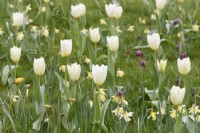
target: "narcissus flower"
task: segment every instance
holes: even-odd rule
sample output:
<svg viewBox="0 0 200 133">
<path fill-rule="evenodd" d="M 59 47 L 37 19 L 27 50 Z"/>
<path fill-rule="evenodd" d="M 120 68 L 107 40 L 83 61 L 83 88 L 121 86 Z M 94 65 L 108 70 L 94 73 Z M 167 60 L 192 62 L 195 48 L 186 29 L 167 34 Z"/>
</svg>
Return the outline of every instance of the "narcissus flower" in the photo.
<svg viewBox="0 0 200 133">
<path fill-rule="evenodd" d="M 19 62 L 21 54 L 21 48 L 19 48 L 15 46 L 14 45 L 11 49 L 10 47 L 10 57 L 12 61 L 16 64 Z"/>
<path fill-rule="evenodd" d="M 199 30 L 199 25 L 196 24 L 192 26 L 192 30 L 196 32 L 200 31 Z"/>
<path fill-rule="evenodd" d="M 157 33 L 151 33 L 153 34 L 148 34 L 147 37 L 147 41 L 151 49 L 155 51 L 159 48 L 161 40 L 160 42 L 160 35 Z"/>
<path fill-rule="evenodd" d="M 199 107 L 200 106 L 191 105 L 193 106 L 189 109 L 189 113 L 193 115 L 195 115 L 200 112 Z"/>
<path fill-rule="evenodd" d="M 148 119 L 151 118 L 152 118 L 153 121 L 155 121 L 157 116 L 156 117 L 157 113 L 152 110 L 151 109 L 150 116 L 149 114 Z"/>
<path fill-rule="evenodd" d="M 122 7 L 116 4 L 108 4 L 110 5 L 105 5 L 105 9 L 108 17 L 111 18 L 119 19 L 121 16 L 123 11 Z"/>
<path fill-rule="evenodd" d="M 20 84 L 23 80 L 24 82 L 24 77 L 19 77 L 15 79 L 14 82 L 16 84 Z"/>
<path fill-rule="evenodd" d="M 123 117 L 125 121 L 126 122 L 128 122 L 132 120 L 129 118 L 133 116 L 133 112 L 129 112 L 125 111 L 124 110 Z"/>
<path fill-rule="evenodd" d="M 107 39 L 108 49 L 109 47 L 110 51 L 115 52 L 118 50 L 119 44 L 119 40 L 118 36 L 112 36 L 108 37 L 107 35 Z"/>
<path fill-rule="evenodd" d="M 67 69 L 71 80 L 73 81 L 77 81 L 80 77 L 81 71 L 81 66 L 79 64 L 75 63 L 74 63 L 70 65 L 67 65 Z"/>
<path fill-rule="evenodd" d="M 70 56 L 70 55 L 72 51 L 72 40 L 70 39 L 68 40 L 62 40 L 60 41 L 61 51 L 60 53 L 62 57 L 66 57 Z"/>
<path fill-rule="evenodd" d="M 15 14 L 14 12 L 12 17 L 13 21 L 13 26 L 19 27 L 20 26 L 23 24 L 24 17 L 23 13 L 17 12 Z"/>
<path fill-rule="evenodd" d="M 182 89 L 178 86 L 173 86 L 170 91 L 170 98 L 172 103 L 177 106 L 181 104 L 183 101 L 185 94 L 185 88 L 182 88 Z"/>
<path fill-rule="evenodd" d="M 125 73 L 123 72 L 125 71 L 119 70 L 115 73 L 117 73 L 117 77 L 123 77 Z"/>
<path fill-rule="evenodd" d="M 99 66 L 100 65 L 93 65 L 92 68 L 92 77 L 95 84 L 99 86 L 101 85 L 105 82 L 107 75 L 107 66 L 103 65 Z"/>
<path fill-rule="evenodd" d="M 95 29 L 90 29 L 90 38 L 92 42 L 96 44 L 97 43 L 98 43 L 100 39 L 100 35 L 99 28 L 93 28 Z"/>
<path fill-rule="evenodd" d="M 185 75 L 187 75 L 191 70 L 191 65 L 190 58 L 188 57 L 186 58 L 181 59 L 183 60 L 179 59 L 178 58 L 177 63 L 178 69 L 180 73 L 180 74 Z"/>
<path fill-rule="evenodd" d="M 45 62 L 43 57 L 37 59 L 35 58 L 34 57 L 34 61 L 33 65 L 34 71 L 37 76 L 40 76 L 44 74 L 45 70 Z"/>
<path fill-rule="evenodd" d="M 171 112 L 170 115 L 172 118 L 176 118 L 178 115 L 177 111 L 173 109 L 173 110 L 169 112 Z"/>
<path fill-rule="evenodd" d="M 86 10 L 86 6 L 82 3 L 81 3 L 77 5 L 72 6 L 74 5 L 71 6 L 71 15 L 75 18 L 79 18 L 83 16 L 85 16 Z"/>
<path fill-rule="evenodd" d="M 167 59 L 165 60 L 160 60 L 160 63 L 157 59 L 157 65 L 158 69 L 160 72 L 164 72 L 167 64 Z"/>
<path fill-rule="evenodd" d="M 123 112 L 124 112 L 122 107 L 117 107 L 116 109 L 111 112 L 115 114 L 115 116 L 120 117 L 121 117 Z"/>
</svg>

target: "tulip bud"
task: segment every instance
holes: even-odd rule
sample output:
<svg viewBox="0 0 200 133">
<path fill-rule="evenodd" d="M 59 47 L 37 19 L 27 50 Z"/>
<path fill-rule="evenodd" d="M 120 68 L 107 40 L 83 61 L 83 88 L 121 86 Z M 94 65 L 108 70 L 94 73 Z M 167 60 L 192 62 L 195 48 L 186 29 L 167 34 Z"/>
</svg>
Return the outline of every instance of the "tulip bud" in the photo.
<svg viewBox="0 0 200 133">
<path fill-rule="evenodd" d="M 17 13 L 13 13 L 12 20 L 13 18 L 13 26 L 19 27 L 20 26 L 23 24 L 23 20 L 24 18 L 23 13 L 15 12 Z"/>
<path fill-rule="evenodd" d="M 72 4 L 71 9 L 71 15 L 75 18 L 79 18 L 83 16 L 85 16 L 86 8 L 84 4 L 80 3 L 80 4 L 73 6 Z"/>
<path fill-rule="evenodd" d="M 33 65 L 34 71 L 37 76 L 40 76 L 44 74 L 45 70 L 45 62 L 43 57 L 36 59 L 34 57 L 34 61 Z"/>
<path fill-rule="evenodd" d="M 178 49 L 180 48 L 180 45 L 178 44 L 176 44 L 175 48 Z"/>
<path fill-rule="evenodd" d="M 109 18 L 114 18 L 119 19 L 121 16 L 123 11 L 122 7 L 115 4 L 108 4 L 110 5 L 105 5 L 105 9 L 107 14 Z"/>
<path fill-rule="evenodd" d="M 118 97 L 122 97 L 123 96 L 123 92 L 122 91 L 118 91 L 117 94 Z"/>
<path fill-rule="evenodd" d="M 16 64 L 19 62 L 21 54 L 21 48 L 19 48 L 15 46 L 11 48 L 10 49 L 10 57 L 12 61 Z"/>
<path fill-rule="evenodd" d="M 142 60 L 140 63 L 141 68 L 142 67 L 145 67 L 146 65 L 146 61 Z"/>
<path fill-rule="evenodd" d="M 165 0 L 156 0 L 156 7 L 158 10 L 162 10 L 166 4 L 168 2 Z"/>
<path fill-rule="evenodd" d="M 160 40 L 160 35 L 157 33 L 151 33 L 153 34 L 148 34 L 147 37 L 147 41 L 151 49 L 153 49 L 155 51 L 158 49 L 161 41 Z"/>
<path fill-rule="evenodd" d="M 60 42 L 61 48 L 61 52 L 60 52 L 62 57 L 66 57 L 65 56 L 67 57 L 70 56 L 70 55 L 72 51 L 72 40 L 70 39 L 68 40 L 61 40 Z"/>
<path fill-rule="evenodd" d="M 103 84 L 105 82 L 107 75 L 107 66 L 103 65 L 99 66 L 100 65 L 93 65 L 92 68 L 92 75 L 94 83 L 99 86 Z"/>
<path fill-rule="evenodd" d="M 142 51 L 141 50 L 137 50 L 136 53 L 137 58 L 138 57 L 142 57 L 143 55 Z"/>
<path fill-rule="evenodd" d="M 181 61 L 182 59 L 186 58 L 186 54 L 185 53 L 181 53 L 180 56 Z"/>
<path fill-rule="evenodd" d="M 81 70 L 81 66 L 79 64 L 75 63 L 74 63 L 70 65 L 67 65 L 67 69 L 69 74 L 69 76 L 72 81 L 76 81 L 80 78 Z"/>
<path fill-rule="evenodd" d="M 179 23 L 179 19 L 177 17 L 173 22 L 174 26 L 175 26 Z"/>
<path fill-rule="evenodd" d="M 167 60 L 160 60 L 160 63 L 157 59 L 157 65 L 158 69 L 160 72 L 164 72 L 167 64 Z"/>
<path fill-rule="evenodd" d="M 100 39 L 100 35 L 99 28 L 93 28 L 95 29 L 90 29 L 90 38 L 92 42 L 96 44 L 97 43 L 98 43 Z"/>
<path fill-rule="evenodd" d="M 173 86 L 170 91 L 170 98 L 172 103 L 177 106 L 178 105 L 180 105 L 183 101 L 185 93 L 185 88 L 182 88 L 181 90 L 181 88 L 177 86 Z"/>
<path fill-rule="evenodd" d="M 180 73 L 180 74 L 185 75 L 187 75 L 191 70 L 191 65 L 190 58 L 189 57 L 182 59 L 183 60 L 179 59 L 177 61 L 178 69 Z"/>
<path fill-rule="evenodd" d="M 108 47 L 110 50 L 110 51 L 114 52 L 118 50 L 119 44 L 119 40 L 118 36 L 110 36 L 112 37 L 107 37 L 107 41 Z"/>
</svg>

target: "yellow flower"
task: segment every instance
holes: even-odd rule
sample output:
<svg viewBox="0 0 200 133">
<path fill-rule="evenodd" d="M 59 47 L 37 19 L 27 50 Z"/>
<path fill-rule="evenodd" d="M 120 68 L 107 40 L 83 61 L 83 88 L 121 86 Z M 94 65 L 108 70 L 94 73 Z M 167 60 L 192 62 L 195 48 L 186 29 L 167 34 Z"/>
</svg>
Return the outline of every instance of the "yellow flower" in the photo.
<svg viewBox="0 0 200 133">
<path fill-rule="evenodd" d="M 158 16 L 160 12 L 159 10 L 158 10 L 154 10 L 154 14 L 155 12 Z"/>
<path fill-rule="evenodd" d="M 92 73 L 87 71 L 87 79 L 92 79 Z"/>
<path fill-rule="evenodd" d="M 124 99 L 126 98 L 122 97 L 122 102 L 124 105 L 128 105 L 128 102 Z"/>
<path fill-rule="evenodd" d="M 121 33 L 122 32 L 119 26 L 118 26 L 114 29 L 118 32 L 116 33 Z"/>
<path fill-rule="evenodd" d="M 130 25 L 127 30 L 128 31 L 132 32 L 133 30 L 134 32 L 134 25 L 130 26 L 132 25 Z"/>
<path fill-rule="evenodd" d="M 65 72 L 66 69 L 66 65 L 60 65 L 59 67 L 59 71 Z"/>
<path fill-rule="evenodd" d="M 100 24 L 102 25 L 106 25 L 106 21 L 104 19 L 100 19 Z"/>
<path fill-rule="evenodd" d="M 181 3 L 183 3 L 185 1 L 183 0 L 177 0 Z"/>
<path fill-rule="evenodd" d="M 102 88 L 100 89 L 99 90 L 99 94 L 98 94 L 100 101 L 105 102 L 106 100 L 106 94 L 103 88 Z"/>
<path fill-rule="evenodd" d="M 91 100 L 88 101 L 90 108 L 94 107 L 93 106 L 93 101 Z"/>
<path fill-rule="evenodd" d="M 118 70 L 116 75 L 118 76 L 116 77 L 123 77 L 125 73 L 121 70 Z"/>
<path fill-rule="evenodd" d="M 196 24 L 192 26 L 192 30 L 195 32 L 198 32 L 199 30 L 199 25 Z"/>
<path fill-rule="evenodd" d="M 18 77 L 20 78 L 16 78 L 14 81 L 15 84 L 18 84 L 22 82 L 23 80 L 24 82 L 24 77 Z"/>
<path fill-rule="evenodd" d="M 185 107 L 185 105 L 181 105 L 183 106 L 178 106 L 177 109 L 178 112 L 181 113 L 185 113 L 186 112 Z"/>
<path fill-rule="evenodd" d="M 115 96 L 112 96 L 114 102 L 118 103 L 119 101 L 119 97 L 117 95 L 113 95 Z"/>
<path fill-rule="evenodd" d="M 14 5 L 10 4 L 9 6 L 11 9 L 14 8 Z"/>
<path fill-rule="evenodd" d="M 46 3 L 49 3 L 51 1 L 49 0 L 42 0 Z"/>
<path fill-rule="evenodd" d="M 145 34 L 149 34 L 150 32 L 150 30 L 149 29 L 145 29 L 144 32 Z"/>
<path fill-rule="evenodd" d="M 181 38 L 182 34 L 180 31 L 177 35 L 177 37 Z"/>
<path fill-rule="evenodd" d="M 45 104 L 44 107 L 47 108 L 52 108 L 52 106 L 48 104 Z"/>
<path fill-rule="evenodd" d="M 156 115 L 157 113 L 152 110 L 151 109 L 150 116 L 148 117 L 149 118 L 147 119 L 152 118 L 153 121 L 157 120 L 156 119 Z"/>
<path fill-rule="evenodd" d="M 80 32 L 85 35 L 87 34 L 88 30 L 86 29 L 82 29 Z"/>
<path fill-rule="evenodd" d="M 125 122 L 129 122 L 131 119 L 129 118 L 133 116 L 133 112 L 126 112 L 126 110 L 123 114 L 123 119 L 124 117 Z"/>
<path fill-rule="evenodd" d="M 63 82 L 66 87 L 69 87 L 69 82 L 65 80 Z"/>
<path fill-rule="evenodd" d="M 200 113 L 199 106 L 192 105 L 193 106 L 189 109 L 189 113 L 191 113 L 189 114 L 196 115 L 199 111 Z"/>
<path fill-rule="evenodd" d="M 17 101 L 19 97 L 18 95 L 14 95 L 10 93 L 8 93 L 8 96 L 14 103 L 17 102 Z"/>
<path fill-rule="evenodd" d="M 140 16 L 139 18 L 139 22 L 142 24 L 146 24 L 146 19 L 144 17 L 143 20 Z"/>
<path fill-rule="evenodd" d="M 20 42 L 24 37 L 24 36 L 23 32 L 18 32 L 17 34 L 17 38 Z"/>
<path fill-rule="evenodd" d="M 36 32 L 37 28 L 37 26 L 31 26 L 31 32 Z"/>
<path fill-rule="evenodd" d="M 152 14 L 151 16 L 151 20 L 156 20 L 156 15 Z"/>
<path fill-rule="evenodd" d="M 118 106 L 116 109 L 111 112 L 115 114 L 115 116 L 120 117 L 121 117 L 123 112 L 124 112 L 122 107 L 119 108 Z"/>
<path fill-rule="evenodd" d="M 166 113 L 165 112 L 165 108 L 163 107 L 160 109 L 161 115 L 165 115 Z M 156 113 L 159 114 L 159 111 Z"/>
<path fill-rule="evenodd" d="M 40 11 L 42 12 L 46 12 L 46 7 L 44 6 L 42 7 L 41 7 Z"/>
<path fill-rule="evenodd" d="M 76 99 L 74 98 L 68 98 L 67 101 L 70 102 L 76 102 Z"/>
<path fill-rule="evenodd" d="M 31 11 L 31 8 L 32 10 L 30 3 L 27 7 L 26 5 L 26 12 Z"/>
<path fill-rule="evenodd" d="M 42 36 L 48 37 L 49 33 L 49 31 L 47 27 L 47 26 L 43 27 L 42 26 L 41 32 Z"/>
<path fill-rule="evenodd" d="M 173 110 L 169 112 L 171 112 L 170 115 L 173 119 L 174 118 L 178 117 L 177 111 L 173 109 Z"/>
<path fill-rule="evenodd" d="M 55 28 L 54 30 L 57 35 L 59 33 L 59 29 L 57 29 Z"/>
<path fill-rule="evenodd" d="M 87 64 L 88 64 L 90 63 L 90 59 L 85 56 L 85 61 L 83 61 Z"/>
</svg>

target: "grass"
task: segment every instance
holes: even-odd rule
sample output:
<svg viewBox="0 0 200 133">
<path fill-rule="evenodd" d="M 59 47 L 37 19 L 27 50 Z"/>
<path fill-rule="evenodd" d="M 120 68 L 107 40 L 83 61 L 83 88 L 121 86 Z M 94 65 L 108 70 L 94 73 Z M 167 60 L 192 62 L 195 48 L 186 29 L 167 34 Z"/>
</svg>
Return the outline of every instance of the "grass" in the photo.
<svg viewBox="0 0 200 133">
<path fill-rule="evenodd" d="M 200 127 L 196 117 L 200 117 L 200 114 L 191 115 L 188 109 L 194 105 L 199 106 L 199 81 L 200 77 L 199 66 L 200 62 L 199 51 L 199 32 L 192 31 L 192 25 L 199 24 L 199 0 L 186 0 L 183 4 L 176 1 L 170 1 L 160 13 L 162 19 L 151 20 L 151 15 L 154 14 L 155 6 L 155 0 L 118 0 L 123 9 L 123 16 L 118 20 L 114 20 L 107 18 L 104 5 L 112 2 L 105 0 L 100 1 L 96 0 L 81 0 L 87 7 L 86 16 L 79 19 L 74 19 L 70 14 L 71 5 L 78 2 L 74 0 L 51 0 L 54 5 L 46 4 L 41 0 L 33 0 L 20 2 L 17 0 L 0 0 L 0 28 L 5 32 L 0 38 L 0 75 L 1 79 L 0 86 L 0 132 L 20 132 L 24 133 L 31 132 L 52 132 L 87 133 L 91 132 L 132 133 L 150 133 L 154 132 L 165 133 L 170 132 L 181 133 L 194 132 L 198 133 Z M 103 103 L 96 95 L 95 90 L 99 92 L 100 88 L 96 87 L 94 83 L 91 79 L 87 79 L 87 72 L 92 70 L 92 64 L 103 64 L 108 65 L 108 74 L 105 82 L 101 87 L 105 89 L 106 99 Z M 154 62 L 154 53 L 147 45 L 145 29 L 158 32 L 163 40 L 157 53 L 157 59 L 161 59 L 165 58 L 168 60 L 166 69 L 163 75 L 160 74 Z M 181 79 L 179 86 L 184 87 L 188 90 L 189 99 L 184 101 L 186 113 L 178 112 L 178 107 L 173 105 L 168 98 L 170 90 L 176 83 L 176 79 Z M 12 26 L 12 13 L 18 11 L 25 11 L 30 3 L 32 10 L 25 15 L 34 21 L 28 25 L 24 25 L 18 29 Z M 70 80 L 67 70 L 64 73 L 59 70 L 59 66 L 73 63 L 76 62 L 81 63 L 81 77 L 76 83 Z M 181 52 L 185 52 L 187 56 L 191 59 L 192 67 L 191 71 L 186 77 L 179 74 L 177 66 L 177 60 Z M 119 36 L 120 44 L 114 64 L 108 49 L 106 45 L 106 36 L 113 35 L 113 31 Z M 15 65 L 10 58 L 10 48 L 15 45 L 22 48 L 22 54 L 19 62 L 16 68 L 9 70 L 5 83 L 2 82 L 5 77 L 5 66 Z M 83 28 L 88 29 L 91 27 L 99 27 L 101 32 L 101 38 L 96 50 L 94 45 L 90 40 L 89 34 L 84 35 L 79 33 Z M 59 55 L 60 47 L 60 39 L 72 39 L 73 44 L 72 53 L 69 58 L 63 58 Z M 33 60 L 40 57 L 44 57 L 46 66 L 45 74 L 39 78 L 35 74 L 33 70 Z M 130 122 L 126 122 L 112 113 L 118 106 L 123 107 L 125 111 L 134 112 Z M 114 102 L 112 96 L 116 95 L 117 91 L 122 91 L 124 98 L 128 101 L 128 106 Z M 43 26 L 48 26 L 49 34 L 47 37 L 35 34 L 30 30 L 33 25 L 38 27 L 40 33 Z M 178 28 L 171 27 L 168 35 L 166 28 L 166 20 L 173 20 L 177 18 L 180 20 Z M 155 101 L 165 103 L 165 115 L 156 114 L 156 120 L 152 121 L 151 111 L 160 112 L 160 106 L 163 104 L 155 104 Z M 151 98 L 149 93 L 145 92 L 145 87 L 149 90 L 160 90 L 157 98 Z M 118 69 L 123 70 L 126 74 L 121 78 L 115 76 Z M 16 37 L 18 31 L 23 31 L 24 37 L 20 42 Z M 17 77 L 24 77 L 24 81 L 19 84 L 12 84 Z M 180 116 L 173 118 L 170 115 L 174 108 Z M 135 56 L 136 50 L 142 50 L 143 54 L 142 58 Z M 84 63 L 85 55 L 92 60 L 90 64 Z M 134 25 L 134 32 L 126 31 L 130 25 Z M 16 95 L 20 97 L 14 102 L 12 97 L 7 94 Z M 100 25 L 100 19 L 104 19 L 108 25 Z M 186 44 L 180 49 L 176 49 L 176 44 Z M 139 66 L 142 60 L 146 61 L 146 67 Z M 119 26 L 121 33 L 116 33 L 115 26 Z M 139 21 L 139 17 L 146 20 L 145 25 Z M 178 37 L 177 34 L 184 31 L 184 37 Z M 47 7 L 45 12 L 40 12 L 43 6 Z M 75 98 L 77 102 L 70 102 L 70 98 Z M 69 81 L 69 88 L 63 83 Z M 59 29 L 59 33 L 55 33 L 55 28 Z M 93 107 L 87 102 L 93 101 Z M 183 118 L 188 122 L 181 123 Z M 26 87 L 28 83 L 31 87 Z M 153 96 L 158 94 L 152 93 Z M 97 57 L 93 56 L 97 53 Z"/>
</svg>

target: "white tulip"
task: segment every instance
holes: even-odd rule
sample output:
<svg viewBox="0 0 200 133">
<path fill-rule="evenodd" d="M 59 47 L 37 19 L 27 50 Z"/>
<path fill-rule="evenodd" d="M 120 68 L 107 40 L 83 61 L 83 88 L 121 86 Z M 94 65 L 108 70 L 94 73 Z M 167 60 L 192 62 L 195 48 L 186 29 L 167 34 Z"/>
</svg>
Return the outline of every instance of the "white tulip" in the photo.
<svg viewBox="0 0 200 133">
<path fill-rule="evenodd" d="M 187 75 L 191 70 L 191 65 L 190 58 L 189 57 L 182 59 L 183 60 L 179 59 L 177 61 L 178 69 L 180 73 L 180 74 L 185 75 Z"/>
<path fill-rule="evenodd" d="M 99 28 L 93 28 L 95 29 L 90 29 L 90 38 L 93 43 L 98 43 L 100 39 L 100 35 Z"/>
<path fill-rule="evenodd" d="M 84 4 L 80 3 L 80 4 L 73 6 L 72 4 L 71 9 L 71 15 L 75 18 L 79 18 L 83 16 L 85 16 L 86 10 L 86 8 Z"/>
<path fill-rule="evenodd" d="M 92 77 L 95 84 L 99 86 L 101 85 L 105 82 L 107 75 L 107 66 L 103 65 L 99 66 L 100 65 L 93 65 L 92 68 Z"/>
<path fill-rule="evenodd" d="M 157 59 L 157 65 L 158 69 L 160 72 L 164 72 L 167 64 L 167 59 L 165 60 L 160 60 L 160 63 Z"/>
<path fill-rule="evenodd" d="M 156 0 L 156 7 L 158 10 L 162 10 L 166 4 L 168 2 L 165 0 Z"/>
<path fill-rule="evenodd" d="M 117 20 L 118 19 L 121 17 L 123 10 L 121 6 L 117 6 L 114 10 L 114 16 Z"/>
<path fill-rule="evenodd" d="M 78 80 L 80 78 L 81 70 L 81 66 L 79 64 L 75 63 L 74 63 L 70 65 L 67 65 L 67 69 L 71 80 L 74 81 Z"/>
<path fill-rule="evenodd" d="M 45 70 L 45 62 L 43 57 L 37 59 L 35 58 L 34 57 L 34 61 L 33 65 L 34 71 L 37 76 L 40 76 L 44 74 Z"/>
<path fill-rule="evenodd" d="M 23 23 L 24 16 L 23 13 L 15 12 L 17 13 L 13 13 L 12 20 L 13 18 L 13 26 L 14 26 L 18 27 L 22 25 Z"/>
<path fill-rule="evenodd" d="M 151 49 L 152 49 L 156 51 L 159 47 L 161 41 L 160 40 L 160 35 L 158 33 L 154 33 L 152 34 L 148 34 L 147 37 L 147 41 Z"/>
<path fill-rule="evenodd" d="M 108 48 L 111 49 L 109 50 L 114 52 L 118 50 L 119 44 L 119 40 L 118 36 L 110 36 L 112 37 L 107 37 L 107 40 Z"/>
<path fill-rule="evenodd" d="M 14 47 L 10 48 L 10 57 L 13 62 L 17 64 L 19 62 L 21 54 L 21 48 L 16 47 L 15 45 Z"/>
<path fill-rule="evenodd" d="M 70 39 L 68 40 L 61 40 L 60 42 L 61 48 L 61 52 L 60 53 L 62 57 L 66 57 L 65 56 L 67 57 L 70 56 L 70 55 L 72 51 L 72 40 Z"/>
<path fill-rule="evenodd" d="M 175 105 L 180 105 L 183 101 L 185 93 L 185 88 L 182 88 L 182 89 L 178 86 L 173 86 L 170 91 L 170 96 L 171 102 Z"/>
<path fill-rule="evenodd" d="M 105 9 L 108 16 L 108 17 L 113 18 L 119 19 L 121 16 L 123 11 L 122 7 L 115 4 L 108 4 L 110 5 L 105 5 Z"/>
</svg>

